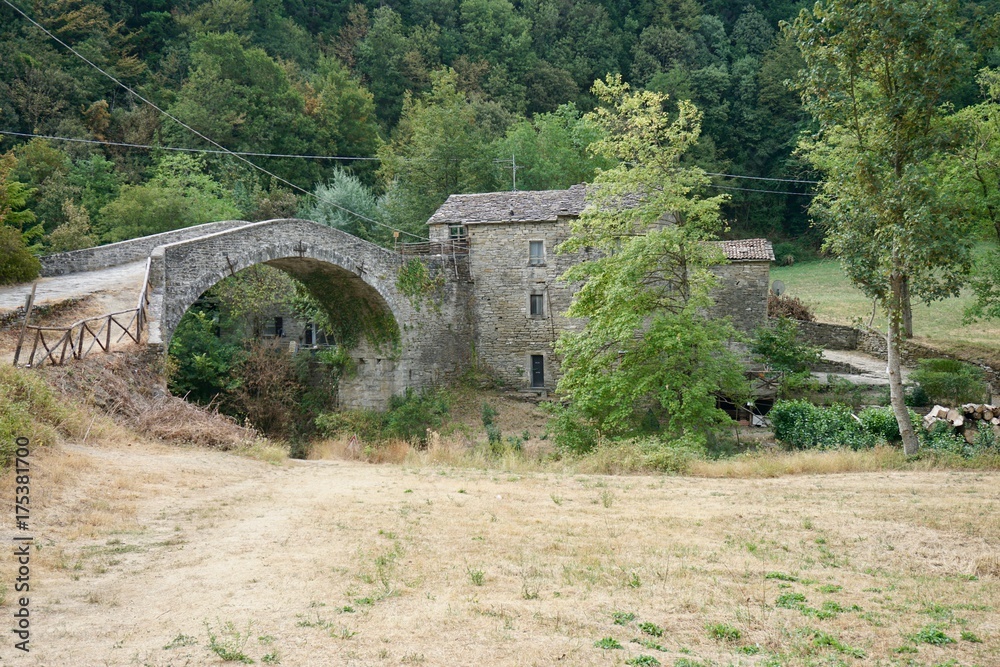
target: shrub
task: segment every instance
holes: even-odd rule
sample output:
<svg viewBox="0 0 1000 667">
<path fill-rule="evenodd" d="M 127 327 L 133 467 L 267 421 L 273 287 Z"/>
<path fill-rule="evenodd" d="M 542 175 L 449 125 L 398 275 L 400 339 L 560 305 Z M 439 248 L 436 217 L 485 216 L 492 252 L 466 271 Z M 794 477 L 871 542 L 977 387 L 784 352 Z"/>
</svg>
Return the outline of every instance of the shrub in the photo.
<svg viewBox="0 0 1000 667">
<path fill-rule="evenodd" d="M 359 410 L 321 413 L 315 420 L 316 428 L 326 436 L 350 433 L 367 442 L 383 442 L 390 439 L 402 439 L 413 443 L 426 444 L 427 429 L 439 429 L 450 409 L 450 397 L 442 390 L 426 390 L 418 392 L 408 388 L 404 394 L 391 397 L 387 411 Z"/>
<path fill-rule="evenodd" d="M 918 361 L 918 369 L 911 373 L 910 378 L 921 387 L 932 402 L 941 403 L 954 406 L 970 402 L 979 402 L 985 400 L 988 395 L 988 387 L 982 369 L 967 363 L 950 359 L 926 359 Z"/>
<path fill-rule="evenodd" d="M 892 442 L 899 441 L 901 438 L 897 421 L 891 408 L 883 407 L 870 407 L 861 411 L 858 416 L 864 430 L 888 442 Z"/>
<path fill-rule="evenodd" d="M 768 365 L 775 370 L 791 373 L 799 373 L 807 371 L 822 358 L 820 349 L 801 342 L 798 337 L 799 333 L 798 326 L 792 319 L 782 316 L 774 320 L 771 326 L 764 326 L 757 329 L 750 344 L 750 350 L 756 359 Z"/>
<path fill-rule="evenodd" d="M 37 277 L 41 268 L 40 262 L 28 249 L 23 240 L 21 233 L 12 227 L 0 224 L 0 285 L 30 281 Z"/>
<path fill-rule="evenodd" d="M 82 433 L 81 418 L 73 409 L 65 405 L 38 376 L 14 368 L 8 365 L 0 365 L 0 468 L 5 468 L 11 461 L 18 437 L 28 437 L 32 448 L 52 444 L 57 440 L 59 434 L 78 435 Z"/>
<path fill-rule="evenodd" d="M 828 407 L 819 407 L 803 400 L 777 401 L 768 415 L 774 427 L 775 438 L 790 447 L 797 449 L 849 447 L 856 450 L 873 447 L 885 438 L 880 434 L 868 431 L 860 420 L 853 415 L 847 406 L 838 403 Z"/>
<path fill-rule="evenodd" d="M 554 403 L 549 403 L 544 406 L 553 415 L 548 426 L 556 445 L 562 449 L 574 454 L 582 454 L 592 451 L 598 443 L 598 434 L 593 427 L 579 411 L 570 406 Z"/>
<path fill-rule="evenodd" d="M 768 317 L 776 318 L 781 317 L 786 317 L 795 320 L 811 322 L 815 320 L 815 317 L 810 308 L 810 307 L 797 298 L 784 295 L 780 296 L 769 291 L 767 309 Z"/>
</svg>

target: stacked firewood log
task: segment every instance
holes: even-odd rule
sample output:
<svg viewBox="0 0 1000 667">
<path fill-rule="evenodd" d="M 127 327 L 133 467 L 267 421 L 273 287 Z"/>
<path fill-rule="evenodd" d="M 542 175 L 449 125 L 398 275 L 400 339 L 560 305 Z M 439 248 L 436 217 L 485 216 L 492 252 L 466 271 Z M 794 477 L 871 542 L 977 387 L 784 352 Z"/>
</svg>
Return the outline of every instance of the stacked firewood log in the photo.
<svg viewBox="0 0 1000 667">
<path fill-rule="evenodd" d="M 1000 406 L 985 404 L 968 403 L 957 408 L 953 408 L 937 405 L 923 418 L 924 427 L 929 430 L 936 422 L 945 421 L 951 425 L 957 433 L 961 434 L 969 444 L 973 444 L 979 431 L 979 423 L 985 423 L 991 426 L 995 435 L 1000 439 Z"/>
</svg>

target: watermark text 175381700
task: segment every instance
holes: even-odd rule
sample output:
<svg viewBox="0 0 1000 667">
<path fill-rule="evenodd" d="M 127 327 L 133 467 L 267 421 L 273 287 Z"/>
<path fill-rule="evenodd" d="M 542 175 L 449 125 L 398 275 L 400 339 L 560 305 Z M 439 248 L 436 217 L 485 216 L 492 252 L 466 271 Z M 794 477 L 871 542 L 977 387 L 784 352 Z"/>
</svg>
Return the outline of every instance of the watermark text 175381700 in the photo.
<svg viewBox="0 0 1000 667">
<path fill-rule="evenodd" d="M 30 616 L 29 605 L 30 579 L 30 551 L 34 538 L 28 533 L 30 514 L 30 494 L 29 439 L 25 437 L 18 437 L 15 442 L 16 446 L 14 463 L 15 483 L 15 501 L 14 505 L 16 528 L 22 533 L 14 536 L 14 556 L 17 566 L 14 589 L 18 596 L 15 602 L 13 615 L 14 623 L 12 630 L 15 638 L 14 648 L 28 653 L 30 638 Z"/>
</svg>

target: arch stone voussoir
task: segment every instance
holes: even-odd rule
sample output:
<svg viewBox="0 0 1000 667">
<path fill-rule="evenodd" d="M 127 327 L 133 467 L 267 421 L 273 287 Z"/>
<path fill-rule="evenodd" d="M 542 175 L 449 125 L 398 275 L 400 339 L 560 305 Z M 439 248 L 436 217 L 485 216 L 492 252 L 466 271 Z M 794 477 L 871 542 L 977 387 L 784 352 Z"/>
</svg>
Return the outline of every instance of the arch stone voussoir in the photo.
<svg viewBox="0 0 1000 667">
<path fill-rule="evenodd" d="M 160 246 L 151 251 L 151 285 L 149 343 L 166 349 L 183 314 L 210 287 L 230 275 L 256 264 L 270 264 L 307 283 L 316 293 L 334 289 L 340 299 L 365 300 L 365 308 L 390 315 L 398 328 L 398 345 L 375 346 L 363 341 L 353 352 L 357 374 L 341 381 L 340 402 L 347 407 L 384 408 L 390 396 L 407 388 L 432 384 L 460 372 L 468 364 L 473 332 L 467 310 L 469 285 L 455 279 L 446 280 L 431 304 L 417 302 L 400 292 L 396 281 L 404 261 L 400 255 L 333 228 L 301 219 L 279 219 L 250 224 Z M 444 267 L 429 259 L 431 271 L 444 271 Z"/>
</svg>

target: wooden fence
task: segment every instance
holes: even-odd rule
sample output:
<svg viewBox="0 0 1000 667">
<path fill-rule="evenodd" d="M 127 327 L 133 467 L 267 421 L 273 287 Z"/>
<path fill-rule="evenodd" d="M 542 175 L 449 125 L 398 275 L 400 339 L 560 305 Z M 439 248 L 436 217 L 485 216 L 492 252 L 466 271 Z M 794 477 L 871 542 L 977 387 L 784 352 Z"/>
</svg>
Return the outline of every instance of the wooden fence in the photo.
<svg viewBox="0 0 1000 667">
<path fill-rule="evenodd" d="M 95 349 L 108 353 L 112 350 L 112 346 L 127 338 L 135 343 L 140 343 L 148 321 L 150 260 L 148 261 L 138 302 L 136 308 L 81 320 L 67 327 L 51 327 L 31 325 L 27 323 L 30 316 L 30 302 L 26 309 L 25 322 L 19 343 L 15 352 L 14 366 L 19 364 L 23 343 L 30 339 L 30 352 L 24 365 L 28 367 L 37 367 L 45 364 L 60 365 L 71 359 L 82 359 Z"/>
</svg>

